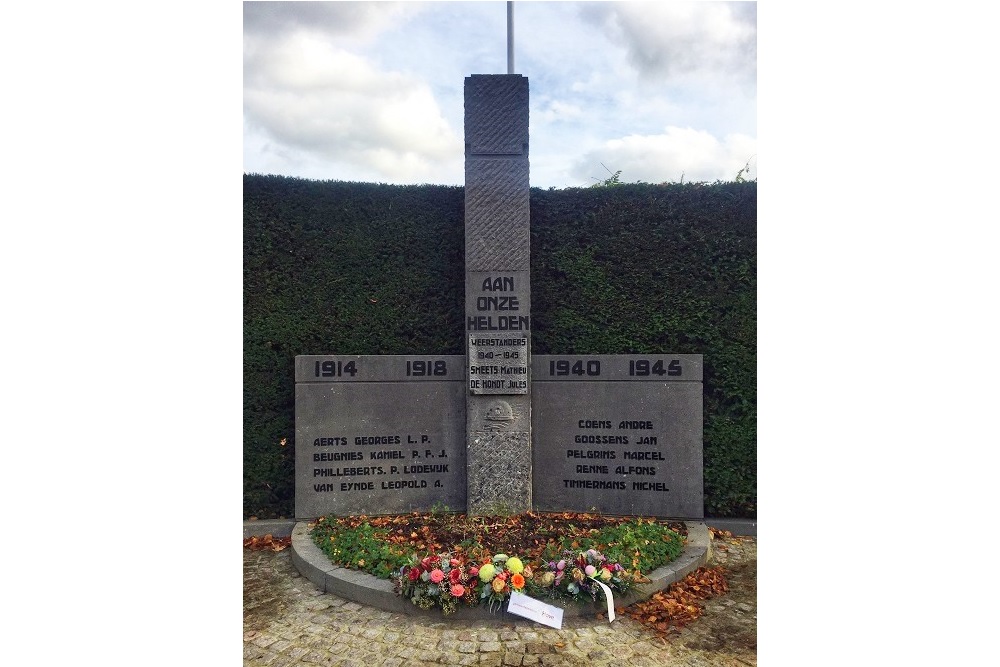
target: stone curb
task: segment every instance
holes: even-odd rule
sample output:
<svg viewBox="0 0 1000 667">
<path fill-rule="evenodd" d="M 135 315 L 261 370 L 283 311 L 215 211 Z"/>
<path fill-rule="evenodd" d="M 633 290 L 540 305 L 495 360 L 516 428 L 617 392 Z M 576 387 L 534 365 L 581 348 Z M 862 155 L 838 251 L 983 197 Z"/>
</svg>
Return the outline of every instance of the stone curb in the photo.
<svg viewBox="0 0 1000 667">
<path fill-rule="evenodd" d="M 265 520 L 243 521 L 243 538 L 246 539 L 250 537 L 262 537 L 269 534 L 276 538 L 281 538 L 290 536 L 297 521 L 289 519 L 274 519 L 272 520 Z"/>
<path fill-rule="evenodd" d="M 291 531 L 292 561 L 297 570 L 322 591 L 369 606 L 406 615 L 442 618 L 440 609 L 425 610 L 414 605 L 408 600 L 395 594 L 391 582 L 359 571 L 333 565 L 328 558 L 311 539 L 307 522 L 298 522 Z M 629 593 L 616 599 L 614 603 L 616 607 L 628 606 L 666 588 L 708 562 L 710 554 L 710 534 L 705 523 L 687 522 L 688 536 L 683 553 L 674 561 L 650 574 L 648 583 L 635 585 Z M 465 620 L 493 619 L 506 622 L 507 612 L 492 613 L 486 608 L 461 606 L 446 619 Z M 606 609 L 606 604 L 602 601 L 593 605 L 570 604 L 563 607 L 565 617 L 592 615 Z"/>
<path fill-rule="evenodd" d="M 713 528 L 728 531 L 735 536 L 757 537 L 757 523 L 756 519 L 709 518 L 705 518 L 705 524 Z"/>
</svg>

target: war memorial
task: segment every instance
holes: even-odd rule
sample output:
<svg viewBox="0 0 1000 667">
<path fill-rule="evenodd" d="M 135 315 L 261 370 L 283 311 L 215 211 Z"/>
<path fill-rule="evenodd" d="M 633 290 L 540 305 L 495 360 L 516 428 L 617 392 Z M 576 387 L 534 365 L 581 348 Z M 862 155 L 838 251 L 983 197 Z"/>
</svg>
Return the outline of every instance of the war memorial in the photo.
<svg viewBox="0 0 1000 667">
<path fill-rule="evenodd" d="M 473 515 L 541 511 L 567 511 L 690 519 L 703 519 L 702 442 L 702 356 L 693 354 L 531 355 L 528 78 L 517 74 L 469 76 L 465 81 L 465 308 L 464 355 L 300 355 L 295 358 L 295 515 L 300 521 L 330 515 L 405 513 L 443 507 Z"/>
</svg>

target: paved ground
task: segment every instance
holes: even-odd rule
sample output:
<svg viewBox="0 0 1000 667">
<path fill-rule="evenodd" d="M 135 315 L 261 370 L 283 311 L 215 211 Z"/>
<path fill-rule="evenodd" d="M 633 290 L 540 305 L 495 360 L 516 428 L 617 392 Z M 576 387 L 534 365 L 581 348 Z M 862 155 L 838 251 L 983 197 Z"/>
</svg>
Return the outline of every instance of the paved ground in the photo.
<svg viewBox="0 0 1000 667">
<path fill-rule="evenodd" d="M 567 618 L 560 631 L 510 616 L 488 621 L 451 622 L 407 616 L 371 608 L 319 591 L 310 581 L 300 576 L 291 563 L 290 549 L 280 552 L 244 550 L 244 665 L 312 665 L 354 667 L 399 667 L 407 665 L 541 665 L 590 666 L 617 665 L 736 666 L 756 665 L 756 537 L 715 539 L 711 565 L 724 565 L 731 592 L 707 601 L 705 614 L 682 631 L 664 640 L 629 617 L 620 617 L 612 623 L 590 618 Z"/>
</svg>

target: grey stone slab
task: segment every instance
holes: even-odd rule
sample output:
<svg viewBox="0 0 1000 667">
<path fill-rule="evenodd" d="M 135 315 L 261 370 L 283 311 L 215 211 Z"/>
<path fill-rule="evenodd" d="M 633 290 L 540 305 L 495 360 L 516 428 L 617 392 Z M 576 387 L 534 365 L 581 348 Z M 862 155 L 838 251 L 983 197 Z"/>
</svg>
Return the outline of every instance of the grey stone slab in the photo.
<svg viewBox="0 0 1000 667">
<path fill-rule="evenodd" d="M 412 375 L 417 367 L 411 362 L 407 377 L 405 362 L 417 359 L 409 357 L 383 358 L 366 356 L 358 359 L 358 374 L 362 367 L 376 369 L 388 361 L 391 365 L 373 377 L 392 378 L 402 374 L 403 380 L 301 382 L 296 384 L 296 451 L 295 516 L 300 519 L 331 515 L 404 513 L 429 510 L 436 505 L 459 510 L 466 506 L 465 409 L 466 396 L 462 356 L 426 357 L 427 363 L 419 369 L 432 375 Z M 437 379 L 433 377 L 436 362 L 446 363 Z"/>
<path fill-rule="evenodd" d="M 529 270 L 530 237 L 529 166 L 527 159 L 515 158 L 490 158 L 468 157 L 465 166 L 465 261 L 467 271 L 510 270 Z"/>
<path fill-rule="evenodd" d="M 607 514 L 701 519 L 703 515 L 702 390 L 701 382 L 637 381 L 603 380 L 601 375 L 586 376 L 586 362 L 583 376 L 539 382 L 532 388 L 533 456 L 533 501 L 539 511 L 595 511 Z M 582 359 L 601 362 L 601 371 L 613 365 L 600 354 Z M 551 358 L 540 357 L 543 366 Z"/>
<path fill-rule="evenodd" d="M 444 380 L 464 380 L 463 358 L 459 355 L 297 355 L 295 359 L 295 383 L 323 383 L 332 384 L 372 382 L 438 382 Z"/>
<path fill-rule="evenodd" d="M 528 134 L 528 81 L 519 75 L 486 75 L 469 77 L 465 82 L 465 223 L 467 398 L 467 513 L 472 514 L 513 513 L 531 510 L 530 295 L 530 224 Z"/>
<path fill-rule="evenodd" d="M 532 507 L 532 460 L 529 432 L 469 432 L 468 463 L 468 514 L 473 515 L 515 514 L 530 511 Z"/>
<path fill-rule="evenodd" d="M 465 108 L 464 129 L 467 154 L 484 155 L 528 155 L 529 123 L 528 104 L 529 86 L 528 79 L 521 75 L 509 74 L 505 75 L 473 75 L 465 79 L 464 98 Z"/>
<path fill-rule="evenodd" d="M 666 382 L 703 382 L 703 355 L 689 354 L 675 354 L 623 355 L 532 355 L 532 382 L 589 382 L 600 381 L 661 383 Z"/>
</svg>

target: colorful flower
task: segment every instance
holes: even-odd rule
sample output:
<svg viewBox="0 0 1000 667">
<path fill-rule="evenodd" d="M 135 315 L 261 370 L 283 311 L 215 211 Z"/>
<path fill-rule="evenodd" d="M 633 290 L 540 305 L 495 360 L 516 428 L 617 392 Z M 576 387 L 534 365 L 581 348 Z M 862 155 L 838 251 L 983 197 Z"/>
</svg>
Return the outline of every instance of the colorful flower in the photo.
<svg viewBox="0 0 1000 667">
<path fill-rule="evenodd" d="M 477 605 L 488 599 L 491 609 L 508 597 L 512 591 L 524 592 L 529 582 L 547 589 L 546 596 L 582 599 L 597 598 L 601 593 L 598 586 L 589 583 L 588 577 L 605 583 L 616 591 L 626 591 L 631 583 L 632 577 L 626 568 L 592 549 L 583 551 L 564 551 L 562 560 L 547 562 L 534 569 L 518 556 L 503 554 L 488 556 L 478 562 L 444 553 L 419 560 L 414 556 L 409 564 L 398 569 L 393 577 L 397 592 L 410 598 L 413 603 L 422 608 L 441 607 L 445 614 L 454 613 L 457 604 Z"/>
</svg>

